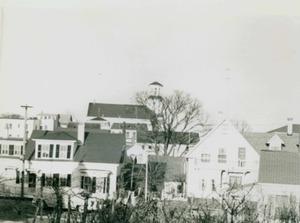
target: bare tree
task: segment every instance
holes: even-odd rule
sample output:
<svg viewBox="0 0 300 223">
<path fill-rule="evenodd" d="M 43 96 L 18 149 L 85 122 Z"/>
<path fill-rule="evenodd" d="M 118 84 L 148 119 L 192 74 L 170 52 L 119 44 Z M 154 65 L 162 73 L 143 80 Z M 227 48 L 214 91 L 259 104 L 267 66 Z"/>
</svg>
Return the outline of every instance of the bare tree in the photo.
<svg viewBox="0 0 300 223">
<path fill-rule="evenodd" d="M 157 153 L 158 149 L 156 147 L 157 143 L 163 143 L 163 151 L 164 155 L 168 155 L 168 152 L 171 148 L 172 144 L 183 144 L 183 139 L 185 144 L 191 143 L 184 137 L 182 140 L 177 133 L 187 133 L 193 131 L 201 133 L 204 131 L 208 121 L 208 115 L 205 111 L 201 102 L 196 98 L 194 98 L 189 94 L 185 92 L 176 90 L 170 95 L 161 97 L 160 100 L 159 112 L 156 113 L 152 110 L 150 116 L 152 127 L 151 138 L 153 139 L 155 146 L 155 150 Z M 139 92 L 135 94 L 134 99 L 136 103 L 147 106 L 149 103 L 149 94 L 146 92 Z M 162 138 L 162 142 L 158 140 L 160 135 Z"/>
<path fill-rule="evenodd" d="M 237 130 L 242 133 L 246 132 L 250 132 L 252 129 L 250 125 L 244 120 L 231 120 L 232 123 Z"/>
<path fill-rule="evenodd" d="M 221 209 L 223 210 L 226 217 L 227 221 L 231 223 L 240 222 L 257 222 L 258 216 L 259 216 L 257 211 L 256 210 L 257 203 L 250 200 L 252 189 L 253 191 L 254 183 L 250 188 L 246 189 L 240 188 L 231 188 L 231 187 L 225 191 L 221 194 L 219 194 L 221 197 Z"/>
</svg>

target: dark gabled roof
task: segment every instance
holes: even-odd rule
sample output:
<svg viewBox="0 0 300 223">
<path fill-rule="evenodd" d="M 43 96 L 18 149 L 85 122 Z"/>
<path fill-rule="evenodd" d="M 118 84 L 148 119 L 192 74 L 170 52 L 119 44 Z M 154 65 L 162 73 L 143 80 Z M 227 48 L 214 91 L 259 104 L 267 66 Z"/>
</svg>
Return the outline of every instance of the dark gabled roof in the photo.
<svg viewBox="0 0 300 223">
<path fill-rule="evenodd" d="M 73 161 L 84 162 L 88 162 L 111 163 L 120 163 L 121 156 L 122 154 L 122 150 L 125 144 L 125 136 L 122 134 L 113 134 L 94 132 L 89 132 L 85 131 L 85 140 L 84 145 L 78 145 L 74 157 Z M 41 139 L 58 140 L 52 136 L 56 135 L 60 137 L 62 133 L 76 139 L 77 131 L 67 129 L 66 128 L 64 132 L 60 131 L 52 132 L 47 131 L 35 130 L 32 133 L 32 137 L 28 141 L 26 148 L 25 159 L 34 159 L 35 141 L 32 139 Z M 52 137 L 46 137 L 50 135 Z"/>
<path fill-rule="evenodd" d="M 76 136 L 74 136 L 69 133 L 64 132 L 60 131 L 46 131 L 44 135 L 33 137 L 30 138 L 35 139 L 52 140 L 60 140 L 75 141 L 77 140 Z"/>
<path fill-rule="evenodd" d="M 158 85 L 162 87 L 163 87 L 163 85 L 156 81 L 149 84 L 150 85 Z"/>
<path fill-rule="evenodd" d="M 280 132 L 285 133 L 283 132 L 287 133 L 287 125 L 283 126 L 279 128 L 273 130 L 267 131 L 270 133 L 276 132 Z M 292 127 L 293 127 L 292 130 L 293 128 L 293 133 L 300 133 L 300 124 L 293 124 Z"/>
<path fill-rule="evenodd" d="M 141 105 L 125 104 L 115 104 L 95 103 L 89 103 L 87 116 L 92 116 L 105 118 L 106 117 L 115 117 L 126 118 L 145 119 L 149 119 L 152 113 L 152 111 L 145 106 Z"/>
<path fill-rule="evenodd" d="M 177 157 L 165 156 L 153 155 L 149 155 L 149 162 L 166 163 L 165 178 L 165 182 L 173 182 L 171 181 L 177 182 L 183 179 L 181 178 L 184 177 L 185 177 L 184 168 L 185 162 L 185 158 L 183 157 Z"/>
<path fill-rule="evenodd" d="M 171 144 L 189 144 L 187 143 L 193 144 L 197 143 L 200 140 L 199 135 L 198 133 L 178 132 L 174 132 L 171 139 Z M 137 142 L 140 143 L 153 143 L 155 138 L 155 133 L 150 131 L 138 131 L 137 134 Z M 164 136 L 164 132 L 158 132 L 157 141 L 155 142 L 160 143 L 164 143 L 165 141 Z"/>
<path fill-rule="evenodd" d="M 291 136 L 289 136 L 285 133 L 255 133 L 248 132 L 246 133 L 242 133 L 243 136 L 255 150 L 259 153 L 263 150 L 268 150 L 269 148 L 267 144 L 268 141 L 276 134 L 277 134 L 284 143 L 282 147 L 282 151 L 296 152 L 297 154 L 298 150 L 299 139 L 299 135 L 300 134 L 296 133 Z"/>
<path fill-rule="evenodd" d="M 300 185 L 300 157 L 299 153 L 296 154 L 292 152 L 274 151 L 261 151 L 260 157 L 259 178 L 259 183 L 283 184 L 287 184 Z"/>
<path fill-rule="evenodd" d="M 123 129 L 130 130 L 147 131 L 148 129 L 147 124 L 142 124 L 126 123 L 114 123 L 111 128 L 112 129 Z"/>
<path fill-rule="evenodd" d="M 125 144 L 125 138 L 123 134 L 106 134 L 92 133 L 88 133 L 84 145 L 79 148 L 77 153 L 75 154 L 74 161 L 83 162 L 87 162 L 108 163 L 120 163 L 121 158 L 123 149 Z"/>
</svg>

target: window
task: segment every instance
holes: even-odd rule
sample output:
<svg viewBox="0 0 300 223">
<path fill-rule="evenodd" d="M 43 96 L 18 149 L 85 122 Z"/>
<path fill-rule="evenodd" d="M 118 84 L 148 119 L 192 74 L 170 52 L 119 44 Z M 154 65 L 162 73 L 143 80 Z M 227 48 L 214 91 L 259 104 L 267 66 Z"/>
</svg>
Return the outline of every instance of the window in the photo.
<svg viewBox="0 0 300 223">
<path fill-rule="evenodd" d="M 109 193 L 110 182 L 110 178 L 108 177 L 100 177 L 100 183 L 101 181 L 100 186 L 99 188 L 100 192 L 105 193 Z"/>
<path fill-rule="evenodd" d="M 59 188 L 59 174 L 53 174 L 53 187 L 57 188 L 58 186 Z"/>
<path fill-rule="evenodd" d="M 81 188 L 93 193 L 97 192 L 96 191 L 96 177 L 92 177 L 82 176 L 81 179 Z"/>
<path fill-rule="evenodd" d="M 38 145 L 38 149 L 37 156 L 39 158 L 41 158 L 41 150 L 42 146 L 40 145 Z"/>
<path fill-rule="evenodd" d="M 280 151 L 281 149 L 281 147 L 279 146 L 272 146 L 271 145 L 270 150 Z"/>
<path fill-rule="evenodd" d="M 242 183 L 242 176 L 230 176 L 229 179 L 229 184 L 232 189 L 236 189 L 240 187 Z"/>
<path fill-rule="evenodd" d="M 241 160 L 245 160 L 246 156 L 246 149 L 244 147 L 240 147 L 238 151 L 238 158 Z"/>
<path fill-rule="evenodd" d="M 47 175 L 44 172 L 41 177 L 41 182 L 42 186 L 44 186 L 59 187 L 57 186 L 63 187 L 67 186 L 70 187 L 71 185 L 71 174 L 61 175 L 57 173 L 53 174 L 53 176 L 49 175 L 51 174 Z"/>
<path fill-rule="evenodd" d="M 202 154 L 201 157 L 201 161 L 204 162 L 210 162 L 210 154 Z"/>
<path fill-rule="evenodd" d="M 19 184 L 20 182 L 20 171 L 18 170 L 16 170 L 16 184 Z"/>
<path fill-rule="evenodd" d="M 246 165 L 246 159 L 245 161 L 246 157 L 246 149 L 244 147 L 240 147 L 238 150 L 238 166 L 241 167 L 245 167 Z"/>
<path fill-rule="evenodd" d="M 202 181 L 201 188 L 203 192 L 205 189 L 205 180 L 203 178 Z"/>
<path fill-rule="evenodd" d="M 226 163 L 227 162 L 227 158 L 226 151 L 224 148 L 219 148 L 218 155 L 218 162 L 221 163 Z"/>
<path fill-rule="evenodd" d="M 42 158 L 48 158 L 49 156 L 49 145 L 42 145 Z"/>
<path fill-rule="evenodd" d="M 46 175 L 45 178 L 45 186 L 53 186 L 53 177 L 52 179 L 51 175 Z"/>
<path fill-rule="evenodd" d="M 22 153 L 22 149 L 23 147 L 19 145 L 17 145 L 16 147 L 15 145 L 14 152 L 15 157 L 16 156 L 20 156 Z"/>
<path fill-rule="evenodd" d="M 9 145 L 9 155 L 14 155 L 14 145 Z"/>
<path fill-rule="evenodd" d="M 109 193 L 110 183 L 110 178 L 108 177 L 101 177 L 95 178 L 97 177 L 92 177 L 82 176 L 81 179 L 81 188 L 91 192 L 94 193 L 97 191 L 101 193 Z"/>
<path fill-rule="evenodd" d="M 58 184 L 62 187 L 68 186 L 69 188 L 71 185 L 71 174 L 66 174 L 68 175 L 62 175 L 60 179 L 60 184 Z"/>
<path fill-rule="evenodd" d="M 70 159 L 71 157 L 72 146 L 70 145 L 63 145 L 55 144 L 57 145 L 51 144 L 39 144 L 37 150 L 37 158 L 49 158 L 66 159 Z"/>
<path fill-rule="evenodd" d="M 133 132 L 132 135 L 133 140 L 136 140 L 136 132 Z"/>
<path fill-rule="evenodd" d="M 3 144 L 2 147 L 2 155 L 8 155 L 8 145 Z"/>
<path fill-rule="evenodd" d="M 216 191 L 215 182 L 214 178 L 213 180 L 212 178 L 212 191 Z"/>
<path fill-rule="evenodd" d="M 127 130 L 126 132 L 126 138 L 129 138 L 130 136 L 130 134 Z"/>
<path fill-rule="evenodd" d="M 36 186 L 36 174 L 32 173 L 29 173 L 28 183 L 28 187 L 31 188 L 35 188 Z"/>
<path fill-rule="evenodd" d="M 286 195 L 276 195 L 275 198 L 275 206 L 278 207 L 282 207 L 287 205 L 289 200 L 289 197 Z"/>
<path fill-rule="evenodd" d="M 14 155 L 14 145 L 9 145 L 9 155 Z"/>
<path fill-rule="evenodd" d="M 60 151 L 59 158 L 67 158 L 67 146 L 66 145 L 62 145 L 60 148 Z"/>
</svg>

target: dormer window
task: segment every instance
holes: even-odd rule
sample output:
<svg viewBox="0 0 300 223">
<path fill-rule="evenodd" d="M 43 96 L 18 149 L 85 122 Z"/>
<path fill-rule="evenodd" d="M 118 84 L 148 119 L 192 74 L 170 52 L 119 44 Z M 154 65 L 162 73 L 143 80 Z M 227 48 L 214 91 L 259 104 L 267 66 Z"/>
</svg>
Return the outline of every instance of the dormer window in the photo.
<svg viewBox="0 0 300 223">
<path fill-rule="evenodd" d="M 279 151 L 282 150 L 282 146 L 284 146 L 284 142 L 281 139 L 276 133 L 270 140 L 266 143 L 269 148 L 269 150 Z"/>
<path fill-rule="evenodd" d="M 72 150 L 72 146 L 71 145 L 59 144 L 39 144 L 37 145 L 36 154 L 36 158 L 41 159 L 71 159 Z"/>
<path fill-rule="evenodd" d="M 270 146 L 270 150 L 274 150 L 277 151 L 275 150 L 280 151 L 281 150 L 281 146 Z"/>
</svg>

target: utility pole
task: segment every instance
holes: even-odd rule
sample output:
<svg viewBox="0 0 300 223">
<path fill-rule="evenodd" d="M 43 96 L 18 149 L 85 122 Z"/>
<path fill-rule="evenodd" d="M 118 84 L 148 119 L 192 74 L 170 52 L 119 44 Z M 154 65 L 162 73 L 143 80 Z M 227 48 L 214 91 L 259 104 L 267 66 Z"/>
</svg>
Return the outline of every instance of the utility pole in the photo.
<svg viewBox="0 0 300 223">
<path fill-rule="evenodd" d="M 25 109 L 24 122 L 24 127 L 23 144 L 23 151 L 21 155 L 22 163 L 22 167 L 21 188 L 21 199 L 25 198 L 24 197 L 24 188 L 25 168 L 25 151 L 27 136 L 27 112 L 28 108 L 32 108 L 32 106 L 25 105 L 21 105 L 21 107 Z"/>
<path fill-rule="evenodd" d="M 148 198 L 148 152 L 146 155 L 146 172 L 145 176 L 146 174 L 145 179 L 145 202 L 147 202 Z"/>
</svg>

